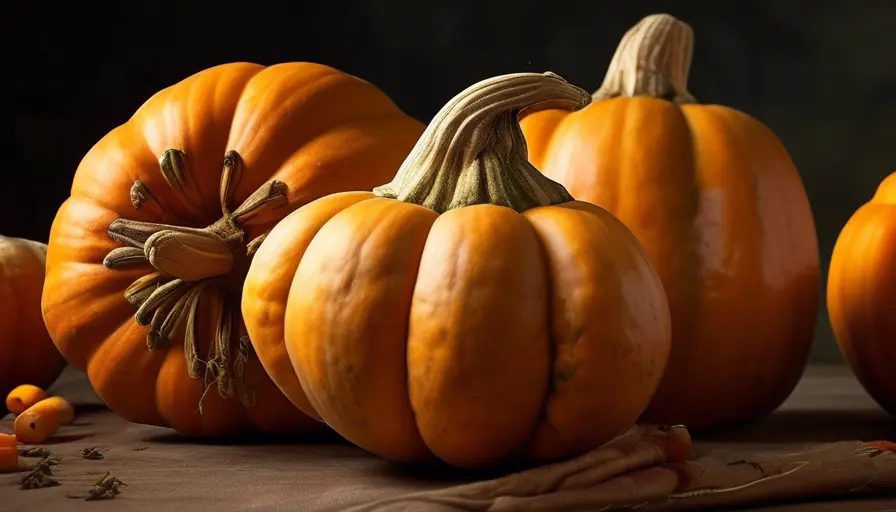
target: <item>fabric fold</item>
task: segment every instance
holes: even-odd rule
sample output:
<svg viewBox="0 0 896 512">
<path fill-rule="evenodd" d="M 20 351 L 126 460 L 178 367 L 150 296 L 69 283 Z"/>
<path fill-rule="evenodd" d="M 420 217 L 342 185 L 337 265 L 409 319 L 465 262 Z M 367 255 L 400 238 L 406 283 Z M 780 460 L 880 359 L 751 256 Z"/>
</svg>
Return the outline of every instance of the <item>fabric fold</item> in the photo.
<svg viewBox="0 0 896 512">
<path fill-rule="evenodd" d="M 684 426 L 637 425 L 603 446 L 574 459 L 542 466 L 490 480 L 383 499 L 350 508 L 352 512 L 432 510 L 479 512 L 520 511 L 524 512 L 634 509 L 641 510 L 705 510 L 781 501 L 896 494 L 896 444 L 886 441 L 847 441 L 806 446 L 803 450 L 758 453 L 745 456 L 729 453 L 715 453 L 691 461 L 691 437 Z"/>
</svg>

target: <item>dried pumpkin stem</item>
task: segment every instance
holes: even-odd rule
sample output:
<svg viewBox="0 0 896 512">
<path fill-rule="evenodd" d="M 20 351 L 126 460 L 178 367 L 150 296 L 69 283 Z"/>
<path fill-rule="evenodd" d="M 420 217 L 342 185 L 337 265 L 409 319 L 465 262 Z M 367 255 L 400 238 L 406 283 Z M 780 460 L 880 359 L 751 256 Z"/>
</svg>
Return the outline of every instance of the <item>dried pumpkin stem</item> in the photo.
<svg viewBox="0 0 896 512">
<path fill-rule="evenodd" d="M 220 204 L 223 213 L 229 213 L 229 204 L 233 197 L 237 184 L 242 173 L 242 161 L 237 152 L 233 151 L 228 151 L 225 155 L 223 164 L 222 177 L 220 184 Z"/>
<path fill-rule="evenodd" d="M 164 219 L 173 220 L 177 217 L 165 205 L 154 196 L 149 188 L 141 180 L 135 180 L 130 190 L 130 195 L 131 203 L 135 209 L 141 209 L 145 203 L 150 202 L 158 208 Z"/>
<path fill-rule="evenodd" d="M 235 221 L 243 223 L 264 210 L 277 208 L 286 205 L 288 201 L 287 194 L 287 188 L 285 184 L 279 181 L 273 180 L 260 188 L 244 201 L 244 203 L 234 211 L 232 215 Z"/>
<path fill-rule="evenodd" d="M 109 252 L 104 259 L 103 263 L 107 268 L 114 269 L 125 267 L 131 265 L 141 264 L 147 262 L 144 251 L 139 248 L 127 246 L 117 248 Z"/>
<path fill-rule="evenodd" d="M 123 219 L 117 219 L 110 224 L 108 231 L 111 238 L 132 247 L 142 249 L 149 237 L 158 232 L 164 230 L 178 231 L 184 233 L 203 233 L 202 229 L 193 228 L 181 226 L 135 221 Z"/>
<path fill-rule="evenodd" d="M 555 108 L 580 109 L 592 101 L 587 92 L 548 72 L 510 74 L 487 79 L 468 88 L 453 99 L 437 114 L 398 171 L 392 182 L 374 189 L 375 194 L 425 206 L 440 213 L 451 209 L 478 204 L 492 204 L 506 206 L 520 212 L 530 208 L 566 202 L 574 200 L 564 187 L 543 175 L 528 162 L 526 143 L 518 124 L 519 112 Z"/>
<path fill-rule="evenodd" d="M 201 376 L 201 367 L 203 363 L 199 357 L 195 336 L 195 327 L 200 295 L 200 285 L 189 294 L 185 306 L 184 315 L 186 319 L 186 324 L 184 336 L 184 345 L 185 357 L 187 364 L 189 376 L 194 379 L 199 379 Z"/>
<path fill-rule="evenodd" d="M 231 359 L 230 348 L 230 343 L 233 332 L 233 322 L 232 305 L 228 296 L 221 297 L 221 309 L 219 312 L 215 346 L 213 347 L 213 353 L 210 358 L 210 363 L 218 388 L 219 393 L 223 397 L 229 397 L 233 395 L 233 390 L 231 384 L 231 375 L 229 364 Z"/>
<path fill-rule="evenodd" d="M 593 95 L 595 101 L 619 97 L 645 96 L 663 99 L 679 104 L 696 103 L 695 99 L 687 90 L 687 82 L 692 58 L 694 41 L 693 30 L 689 25 L 667 14 L 654 14 L 644 18 L 624 35 L 613 57 L 602 85 Z"/>
<path fill-rule="evenodd" d="M 254 255 L 260 247 L 262 243 L 267 236 L 267 232 L 257 237 L 248 243 L 247 248 L 247 255 L 250 257 L 254 256 Z"/>
<path fill-rule="evenodd" d="M 155 290 L 159 285 L 165 282 L 168 278 L 160 272 L 155 272 L 141 277 L 135 281 L 126 289 L 124 294 L 127 301 L 132 305 L 138 308 Z M 109 267 L 113 269 L 118 267 Z"/>
<path fill-rule="evenodd" d="M 187 290 L 188 283 L 179 279 L 175 279 L 160 286 L 152 292 L 148 298 L 142 303 L 135 314 L 135 318 L 138 324 L 145 326 L 150 326 L 155 310 L 161 307 L 169 298 L 173 297 L 176 299 Z"/>
<path fill-rule="evenodd" d="M 259 188 L 231 213 L 229 203 L 233 200 L 242 171 L 242 160 L 234 150 L 224 156 L 219 193 L 222 215 L 218 221 L 205 228 L 117 219 L 111 223 L 108 231 L 111 238 L 125 245 L 110 251 L 104 260 L 105 266 L 113 270 L 136 264 L 150 264 L 154 271 L 138 279 L 127 288 L 124 298 L 137 308 L 134 318 L 138 324 L 148 327 L 147 344 L 149 350 L 155 350 L 172 339 L 173 334 L 183 326 L 183 348 L 190 378 L 202 379 L 202 365 L 217 384 L 219 394 L 226 398 L 245 388 L 244 379 L 248 353 L 241 339 L 235 353 L 232 349 L 240 321 L 238 299 L 247 266 L 265 235 L 258 236 L 247 244 L 244 223 L 264 211 L 288 204 L 286 184 L 273 180 Z M 159 160 L 160 170 L 176 197 L 191 214 L 197 214 L 203 202 L 183 150 L 168 149 Z M 221 296 L 217 329 L 209 345 L 208 363 L 200 360 L 196 325 L 200 297 L 207 290 Z M 139 179 L 129 190 L 132 205 L 138 209 L 152 201 L 167 220 L 177 218 Z M 241 400 L 248 405 L 248 395 L 240 391 Z"/>
<path fill-rule="evenodd" d="M 154 312 L 149 326 L 150 328 L 147 334 L 147 346 L 150 351 L 155 351 L 166 339 L 162 334 L 161 330 L 166 320 L 172 316 L 171 311 L 179 299 L 178 294 L 173 294 L 164 300 L 160 306 Z"/>
<path fill-rule="evenodd" d="M 176 149 L 167 149 L 159 159 L 160 170 L 171 188 L 182 204 L 192 215 L 198 215 L 198 205 L 202 204 L 202 198 L 194 179 L 193 174 L 189 172 L 186 161 L 187 157 L 183 151 Z"/>
<path fill-rule="evenodd" d="M 159 328 L 159 334 L 164 339 L 170 339 L 172 334 L 181 327 L 185 320 L 185 312 L 192 297 L 197 295 L 205 283 L 199 283 L 191 288 L 179 298 L 172 308 L 170 314 L 167 315 L 164 321 Z"/>
<path fill-rule="evenodd" d="M 227 242 L 214 232 L 199 230 L 195 232 L 181 232 L 165 229 L 155 233 L 147 239 L 144 245 L 145 258 L 158 270 L 176 276 L 186 281 L 196 281 L 229 273 L 233 266 L 234 256 Z"/>
</svg>

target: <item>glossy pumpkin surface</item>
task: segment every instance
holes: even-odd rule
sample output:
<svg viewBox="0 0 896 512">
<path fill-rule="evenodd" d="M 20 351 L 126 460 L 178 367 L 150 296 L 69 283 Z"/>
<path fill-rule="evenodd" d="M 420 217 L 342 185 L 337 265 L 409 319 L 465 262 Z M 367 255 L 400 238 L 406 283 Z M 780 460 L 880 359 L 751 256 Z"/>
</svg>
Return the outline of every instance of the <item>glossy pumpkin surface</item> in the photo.
<svg viewBox="0 0 896 512">
<path fill-rule="evenodd" d="M 45 277 L 46 244 L 24 239 L 0 236 L 0 395 L 5 399 L 12 390 L 23 384 L 31 384 L 43 389 L 49 386 L 60 376 L 66 362 L 51 340 L 41 316 L 40 299 Z"/>
<path fill-rule="evenodd" d="M 207 69 L 155 94 L 128 121 L 101 139 L 85 156 L 75 174 L 71 194 L 58 211 L 51 230 L 43 306 L 44 318 L 54 341 L 70 363 L 86 371 L 95 391 L 116 413 L 133 422 L 170 426 L 191 435 L 222 436 L 255 430 L 289 432 L 321 428 L 320 423 L 296 411 L 267 376 L 244 336 L 238 300 L 248 263 L 258 243 L 277 221 L 302 204 L 333 192 L 369 188 L 389 177 L 411 148 L 425 126 L 402 113 L 392 101 L 372 84 L 328 67 L 310 63 L 288 63 L 266 67 L 249 63 L 233 63 Z"/>
<path fill-rule="evenodd" d="M 530 161 L 546 175 L 564 185 L 575 198 L 605 207 L 637 235 L 662 279 L 672 315 L 673 337 L 669 368 L 643 419 L 667 423 L 683 423 L 694 429 L 712 428 L 751 420 L 773 411 L 791 392 L 799 380 L 811 348 L 819 303 L 819 255 L 813 216 L 799 173 L 779 139 L 757 119 L 726 106 L 696 104 L 684 87 L 692 44 L 690 28 L 669 15 L 648 16 L 625 36 L 604 85 L 595 95 L 595 101 L 580 111 L 547 110 L 525 117 L 521 123 L 530 151 Z"/>
<path fill-rule="evenodd" d="M 584 452 L 627 430 L 642 412 L 661 378 L 669 350 L 669 313 L 660 281 L 635 237 L 606 210 L 572 198 L 526 163 L 514 108 L 554 99 L 587 102 L 587 94 L 553 75 L 523 74 L 495 78 L 471 87 L 442 110 L 389 185 L 371 192 L 351 192 L 326 196 L 299 209 L 277 225 L 260 247 L 247 276 L 242 305 L 250 338 L 273 380 L 306 413 L 320 418 L 350 441 L 384 457 L 405 461 L 437 458 L 458 467 L 482 467 L 521 458 L 554 459 Z M 461 122 L 472 110 L 480 114 L 468 123 Z"/>
<path fill-rule="evenodd" d="M 896 416 L 896 373 L 893 369 L 896 358 L 896 268 L 896 172 L 882 182 L 871 200 L 854 213 L 842 230 L 835 245 L 829 270 L 827 289 L 827 304 L 830 318 L 839 347 L 846 360 L 867 392 L 886 410 Z"/>
</svg>

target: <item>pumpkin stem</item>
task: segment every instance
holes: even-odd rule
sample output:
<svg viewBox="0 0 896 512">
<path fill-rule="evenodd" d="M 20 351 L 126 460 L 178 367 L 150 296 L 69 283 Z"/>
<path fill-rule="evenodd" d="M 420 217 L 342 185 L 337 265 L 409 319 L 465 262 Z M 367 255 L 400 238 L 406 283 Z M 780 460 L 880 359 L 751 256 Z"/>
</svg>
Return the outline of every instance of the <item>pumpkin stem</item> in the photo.
<svg viewBox="0 0 896 512">
<path fill-rule="evenodd" d="M 667 100 L 678 104 L 695 103 L 695 99 L 686 89 L 693 51 L 694 39 L 692 27 L 668 14 L 655 14 L 646 17 L 625 33 L 611 61 L 602 86 L 592 95 L 595 101 L 619 97 L 647 96 Z"/>
<path fill-rule="evenodd" d="M 167 342 L 183 327 L 183 346 L 189 375 L 196 380 L 203 377 L 202 366 L 216 381 L 219 394 L 225 398 L 233 396 L 236 389 L 245 405 L 252 404 L 252 396 L 243 382 L 248 356 L 238 330 L 240 325 L 239 300 L 243 280 L 251 259 L 265 235 L 248 242 L 243 223 L 261 212 L 287 204 L 287 186 L 280 181 L 272 181 L 262 186 L 233 211 L 229 206 L 242 173 L 242 161 L 236 151 L 229 151 L 224 158 L 219 194 L 222 217 L 210 226 L 201 228 L 118 219 L 110 223 L 109 236 L 124 245 L 109 252 L 102 263 L 111 270 L 140 265 L 150 265 L 153 271 L 136 280 L 124 293 L 125 299 L 136 308 L 135 322 L 148 328 L 146 340 L 148 349 L 154 351 Z M 184 152 L 168 148 L 159 160 L 160 170 L 177 197 L 189 211 L 195 211 L 202 202 Z M 205 297 L 206 292 L 215 295 L 218 319 L 217 330 L 209 345 L 208 362 L 200 360 L 196 335 L 196 320 L 200 296 Z M 135 210 L 151 203 L 166 220 L 177 218 L 139 179 L 128 191 Z"/>
<path fill-rule="evenodd" d="M 574 200 L 564 187 L 543 175 L 529 163 L 525 140 L 518 123 L 520 111 L 531 111 L 549 108 L 581 109 L 592 100 L 587 92 L 567 82 L 556 74 L 548 72 L 510 74 L 484 80 L 466 89 L 446 104 L 434 118 L 390 183 L 373 189 L 376 195 L 421 205 L 440 213 L 456 208 L 479 204 L 492 204 L 510 207 L 519 212 L 535 207 L 567 202 Z"/>
</svg>

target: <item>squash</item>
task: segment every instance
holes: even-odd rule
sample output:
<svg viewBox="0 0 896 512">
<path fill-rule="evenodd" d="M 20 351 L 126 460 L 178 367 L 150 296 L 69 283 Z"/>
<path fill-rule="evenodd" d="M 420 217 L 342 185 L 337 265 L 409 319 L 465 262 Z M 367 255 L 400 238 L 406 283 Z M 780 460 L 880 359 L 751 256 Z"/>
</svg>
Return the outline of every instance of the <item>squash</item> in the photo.
<svg viewBox="0 0 896 512">
<path fill-rule="evenodd" d="M 16 437 L 21 443 L 34 445 L 41 444 L 56 433 L 60 426 L 72 423 L 75 416 L 74 406 L 67 400 L 58 396 L 53 396 L 44 399 L 31 406 L 16 417 L 14 424 L 14 429 Z"/>
<path fill-rule="evenodd" d="M 332 192 L 368 188 L 387 179 L 423 131 L 425 125 L 403 113 L 382 91 L 365 81 L 326 66 L 310 63 L 286 63 L 266 67 L 249 63 L 231 63 L 206 69 L 152 96 L 127 122 L 108 133 L 87 153 L 76 171 L 70 196 L 59 209 L 51 229 L 43 307 L 46 324 L 56 345 L 71 364 L 85 370 L 97 394 L 114 411 L 131 422 L 168 426 L 191 436 L 216 437 L 253 432 L 303 432 L 321 428 L 320 423 L 298 412 L 266 376 L 243 332 L 239 299 L 247 266 L 264 235 L 278 220 L 302 204 Z"/>
<path fill-rule="evenodd" d="M 830 320 L 841 352 L 865 390 L 890 414 L 896 415 L 896 373 L 893 368 L 896 361 L 896 266 L 896 173 L 892 173 L 882 181 L 872 199 L 854 212 L 840 233 L 834 248 L 828 273 L 827 292 L 827 304 Z"/>
<path fill-rule="evenodd" d="M 244 288 L 242 305 L 247 329 L 258 356 L 276 383 L 307 414 L 320 418 L 348 440 L 373 453 L 397 461 L 441 460 L 458 467 L 486 467 L 514 461 L 557 459 L 590 450 L 629 428 L 644 409 L 661 377 L 669 350 L 671 324 L 662 284 L 634 235 L 604 209 L 573 199 L 563 187 L 545 177 L 526 161 L 526 147 L 516 119 L 520 110 L 553 105 L 576 109 L 588 103 L 588 94 L 553 74 L 521 73 L 487 79 L 463 91 L 437 114 L 391 182 L 370 192 L 347 192 L 318 199 L 287 216 L 265 239 L 252 262 Z"/>
<path fill-rule="evenodd" d="M 53 344 L 42 319 L 40 303 L 45 274 L 45 266 L 47 246 L 42 243 L 25 239 L 0 236 L 0 396 L 7 397 L 12 390 L 23 384 L 29 384 L 44 388 L 48 387 L 58 378 L 65 366 L 65 360 Z"/>
<path fill-rule="evenodd" d="M 48 397 L 46 391 L 40 387 L 28 384 L 22 384 L 10 391 L 6 398 L 6 408 L 10 413 L 19 414 L 33 405 Z"/>
<path fill-rule="evenodd" d="M 662 279 L 669 301 L 673 328 L 672 352 L 665 376 L 643 419 L 663 423 L 683 423 L 695 431 L 725 427 L 759 418 L 777 408 L 795 388 L 809 355 L 819 308 L 820 278 L 818 244 L 811 208 L 798 171 L 779 139 L 756 118 L 722 105 L 698 105 L 686 87 L 693 45 L 693 31 L 688 25 L 666 14 L 647 16 L 623 37 L 602 85 L 587 108 L 573 114 L 556 108 L 528 116 L 520 122 L 531 150 L 530 161 L 550 178 L 562 183 L 576 198 L 605 207 L 631 229 L 645 248 Z"/>
<path fill-rule="evenodd" d="M 17 440 L 15 436 L 3 433 L 0 433 L 0 473 L 8 473 L 17 471 L 19 469 L 18 458 Z"/>
</svg>

